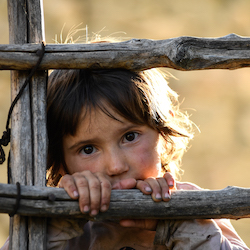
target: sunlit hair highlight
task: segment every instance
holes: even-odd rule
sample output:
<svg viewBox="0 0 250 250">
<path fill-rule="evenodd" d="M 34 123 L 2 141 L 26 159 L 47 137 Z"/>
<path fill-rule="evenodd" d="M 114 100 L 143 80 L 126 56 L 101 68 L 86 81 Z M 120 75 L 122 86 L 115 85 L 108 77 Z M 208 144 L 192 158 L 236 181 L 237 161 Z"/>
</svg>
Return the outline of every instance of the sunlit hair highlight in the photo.
<svg viewBox="0 0 250 250">
<path fill-rule="evenodd" d="M 49 76 L 48 89 L 47 123 L 49 140 L 48 160 L 49 178 L 50 182 L 56 186 L 60 177 L 59 170 L 62 165 L 67 173 L 67 167 L 64 160 L 63 151 L 63 137 L 69 134 L 74 136 L 83 113 L 85 111 L 85 116 L 89 115 L 92 109 L 99 109 L 112 118 L 117 119 L 109 111 L 110 108 L 129 121 L 138 124 L 147 125 L 160 133 L 162 137 L 162 151 L 161 158 L 164 171 L 171 172 L 174 176 L 178 176 L 181 159 L 189 141 L 192 137 L 192 124 L 186 114 L 182 113 L 179 109 L 178 97 L 176 93 L 170 89 L 163 74 L 154 69 L 137 72 L 124 69 L 79 69 L 75 70 L 56 70 Z"/>
</svg>

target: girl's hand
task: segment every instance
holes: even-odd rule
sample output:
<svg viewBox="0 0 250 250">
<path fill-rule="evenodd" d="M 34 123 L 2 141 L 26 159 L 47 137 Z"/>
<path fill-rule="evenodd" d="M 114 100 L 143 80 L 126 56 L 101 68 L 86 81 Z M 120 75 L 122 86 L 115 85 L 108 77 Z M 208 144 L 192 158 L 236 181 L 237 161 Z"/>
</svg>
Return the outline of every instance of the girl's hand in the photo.
<svg viewBox="0 0 250 250">
<path fill-rule="evenodd" d="M 92 216 L 96 216 L 100 211 L 104 212 L 108 209 L 110 201 L 111 189 L 111 185 L 110 181 L 106 178 L 104 174 L 100 173 L 92 173 L 88 171 L 77 172 L 72 175 L 67 175 L 69 174 L 64 175 L 60 181 L 59 186 L 60 188 L 64 188 L 68 194 L 72 199 L 79 199 L 79 206 L 82 213 L 88 213 Z"/>
<path fill-rule="evenodd" d="M 169 201 L 171 197 L 171 189 L 174 189 L 176 185 L 173 177 L 170 172 L 166 172 L 163 177 L 155 178 L 151 178 L 153 177 L 143 180 L 145 181 L 137 181 L 137 185 L 136 186 L 139 190 L 145 194 L 151 194 L 152 198 L 155 202 L 164 201 Z"/>
<path fill-rule="evenodd" d="M 171 174 L 167 172 L 162 178 L 149 178 L 143 181 L 137 181 L 133 178 L 122 180 L 112 186 L 110 182 L 107 177 L 103 174 L 98 172 L 96 173 L 92 173 L 88 171 L 77 172 L 72 175 L 65 174 L 60 181 L 59 186 L 60 188 L 64 188 L 68 194 L 72 199 L 79 199 L 79 206 L 82 213 L 88 213 L 92 216 L 96 216 L 99 212 L 99 211 L 104 212 L 108 210 L 109 206 L 111 193 L 111 189 L 126 189 L 137 188 L 145 194 L 151 194 L 153 201 L 162 201 L 160 200 L 168 201 L 170 198 L 170 189 L 174 188 L 175 182 Z M 141 226 L 146 229 L 154 230 L 154 226 L 149 225 L 146 223 Z"/>
<path fill-rule="evenodd" d="M 153 200 L 157 202 L 161 201 L 161 200 L 165 201 L 169 201 L 171 197 L 171 189 L 174 189 L 176 186 L 175 181 L 172 175 L 169 172 L 165 173 L 163 177 L 157 178 L 149 178 L 143 181 L 137 181 L 137 183 L 136 187 L 141 190 L 144 194 L 151 194 Z M 142 229 L 155 231 L 157 226 L 158 220 L 154 219 L 139 219 L 131 220 L 125 219 L 120 221 L 120 225 L 124 227 L 133 227 L 140 228 Z"/>
</svg>

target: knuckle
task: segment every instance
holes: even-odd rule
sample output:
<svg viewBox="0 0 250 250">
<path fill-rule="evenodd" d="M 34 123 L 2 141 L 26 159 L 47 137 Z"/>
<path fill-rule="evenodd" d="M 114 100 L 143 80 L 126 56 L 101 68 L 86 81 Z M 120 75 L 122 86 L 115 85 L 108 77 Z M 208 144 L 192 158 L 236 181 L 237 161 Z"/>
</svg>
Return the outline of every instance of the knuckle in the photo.
<svg viewBox="0 0 250 250">
<path fill-rule="evenodd" d="M 159 182 L 166 181 L 163 177 L 158 177 L 155 179 Z"/>
<path fill-rule="evenodd" d="M 145 184 L 147 182 L 142 180 L 137 180 L 136 183 L 138 185 Z"/>
<path fill-rule="evenodd" d="M 152 191 L 151 186 L 150 184 L 144 181 L 137 181 L 136 188 L 137 188 L 143 192 L 146 191 L 147 192 L 151 192 Z"/>
<path fill-rule="evenodd" d="M 102 198 L 102 204 L 108 205 L 110 201 L 108 198 Z"/>
<path fill-rule="evenodd" d="M 87 175 L 92 175 L 92 172 L 89 170 L 85 170 L 79 173 L 82 173 L 80 174 Z"/>
<path fill-rule="evenodd" d="M 157 186 L 158 187 L 155 187 L 153 191 L 155 195 L 156 194 L 163 192 L 162 191 L 162 189 L 161 188 Z"/>
<path fill-rule="evenodd" d="M 111 183 L 107 181 L 103 181 L 102 183 L 101 181 L 101 185 L 103 189 L 107 189 L 111 190 Z"/>
<path fill-rule="evenodd" d="M 164 179 L 165 178 L 169 179 L 170 178 L 174 179 L 172 173 L 168 172 L 167 171 L 164 175 Z"/>
<path fill-rule="evenodd" d="M 162 177 L 163 178 L 157 178 L 157 180 L 159 184 L 159 185 L 164 186 L 168 185 L 167 184 L 167 180 L 166 179 Z"/>
<path fill-rule="evenodd" d="M 88 183 L 86 179 L 85 178 L 81 178 L 77 180 L 77 186 L 80 188 L 87 188 L 88 187 Z"/>
<path fill-rule="evenodd" d="M 89 204 L 89 200 L 88 197 L 84 196 L 85 197 L 81 197 L 79 200 L 80 205 L 81 203 L 81 206 L 88 205 Z"/>
<path fill-rule="evenodd" d="M 73 185 L 73 181 L 74 182 L 72 177 L 69 175 L 65 175 L 65 176 L 61 178 L 59 185 L 59 187 L 64 187 Z"/>
<path fill-rule="evenodd" d="M 149 181 L 155 181 L 155 178 L 151 177 L 150 177 L 145 180 Z"/>
<path fill-rule="evenodd" d="M 91 205 L 90 203 L 91 210 L 97 209 L 98 211 L 100 206 L 100 201 L 91 200 Z"/>
<path fill-rule="evenodd" d="M 67 174 L 65 175 L 60 179 L 60 183 L 64 183 L 72 179 L 72 176 Z"/>
<path fill-rule="evenodd" d="M 96 190 L 100 190 L 100 182 L 98 180 L 95 180 L 90 184 L 90 188 Z"/>
<path fill-rule="evenodd" d="M 84 195 L 80 197 L 79 202 L 81 205 L 82 203 L 82 206 L 90 204 L 89 203 L 89 197 L 85 195 Z"/>
</svg>

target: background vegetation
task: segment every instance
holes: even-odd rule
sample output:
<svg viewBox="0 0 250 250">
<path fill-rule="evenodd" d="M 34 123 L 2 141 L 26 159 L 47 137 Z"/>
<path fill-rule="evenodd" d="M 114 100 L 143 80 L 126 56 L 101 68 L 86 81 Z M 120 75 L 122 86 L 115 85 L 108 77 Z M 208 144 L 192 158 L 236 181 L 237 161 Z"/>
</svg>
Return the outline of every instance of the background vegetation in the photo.
<svg viewBox="0 0 250 250">
<path fill-rule="evenodd" d="M 86 32 L 89 39 L 100 35 L 120 38 L 126 40 L 131 38 L 164 39 L 182 36 L 213 37 L 219 37 L 232 33 L 244 36 L 250 36 L 250 1 L 246 0 L 191 0 L 187 1 L 179 0 L 172 1 L 164 0 L 128 0 L 124 1 L 106 0 L 44 0 L 46 43 L 54 43 L 56 33 L 57 35 L 56 41 L 64 41 L 67 35 L 73 27 L 84 28 L 88 25 L 88 32 L 82 30 L 79 34 L 82 38 L 82 42 L 86 41 Z M 202 132 L 197 131 L 196 136 L 184 158 L 183 163 L 184 174 L 181 180 L 194 182 L 204 188 L 215 189 L 222 189 L 229 185 L 249 187 L 250 137 L 250 87 L 249 82 L 250 68 L 232 71 L 224 70 L 218 70 L 183 72 L 167 70 L 177 78 L 169 78 L 171 87 L 179 93 L 183 109 L 188 111 L 192 115 L 192 119 Z M 3 70 L 0 74 L 0 132 L 4 130 L 10 99 L 10 93 L 9 72 Z M 8 43 L 7 0 L 0 0 L 0 44 Z M 250 247 L 250 219 L 242 219 L 233 223 L 237 231 Z M 0 247 L 8 236 L 8 215 L 0 215 Z M 0 182 L 6 182 L 6 165 L 0 167 Z M 62 37 L 59 35 L 63 29 Z"/>
</svg>

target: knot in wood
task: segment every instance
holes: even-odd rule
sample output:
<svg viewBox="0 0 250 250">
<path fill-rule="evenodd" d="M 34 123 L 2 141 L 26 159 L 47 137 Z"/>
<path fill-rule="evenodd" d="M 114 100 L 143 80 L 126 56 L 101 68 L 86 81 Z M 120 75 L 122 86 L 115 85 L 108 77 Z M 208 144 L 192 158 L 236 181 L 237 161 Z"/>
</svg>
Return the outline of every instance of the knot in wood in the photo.
<svg viewBox="0 0 250 250">
<path fill-rule="evenodd" d="M 36 55 L 39 57 L 41 57 L 43 53 L 44 52 L 40 49 L 39 48 L 36 52 Z"/>
<path fill-rule="evenodd" d="M 143 41 L 140 39 L 132 39 L 128 42 L 133 43 L 141 43 Z"/>
<path fill-rule="evenodd" d="M 52 202 L 54 202 L 56 200 L 56 196 L 55 195 L 51 193 L 51 194 L 48 195 L 48 200 Z"/>
</svg>

